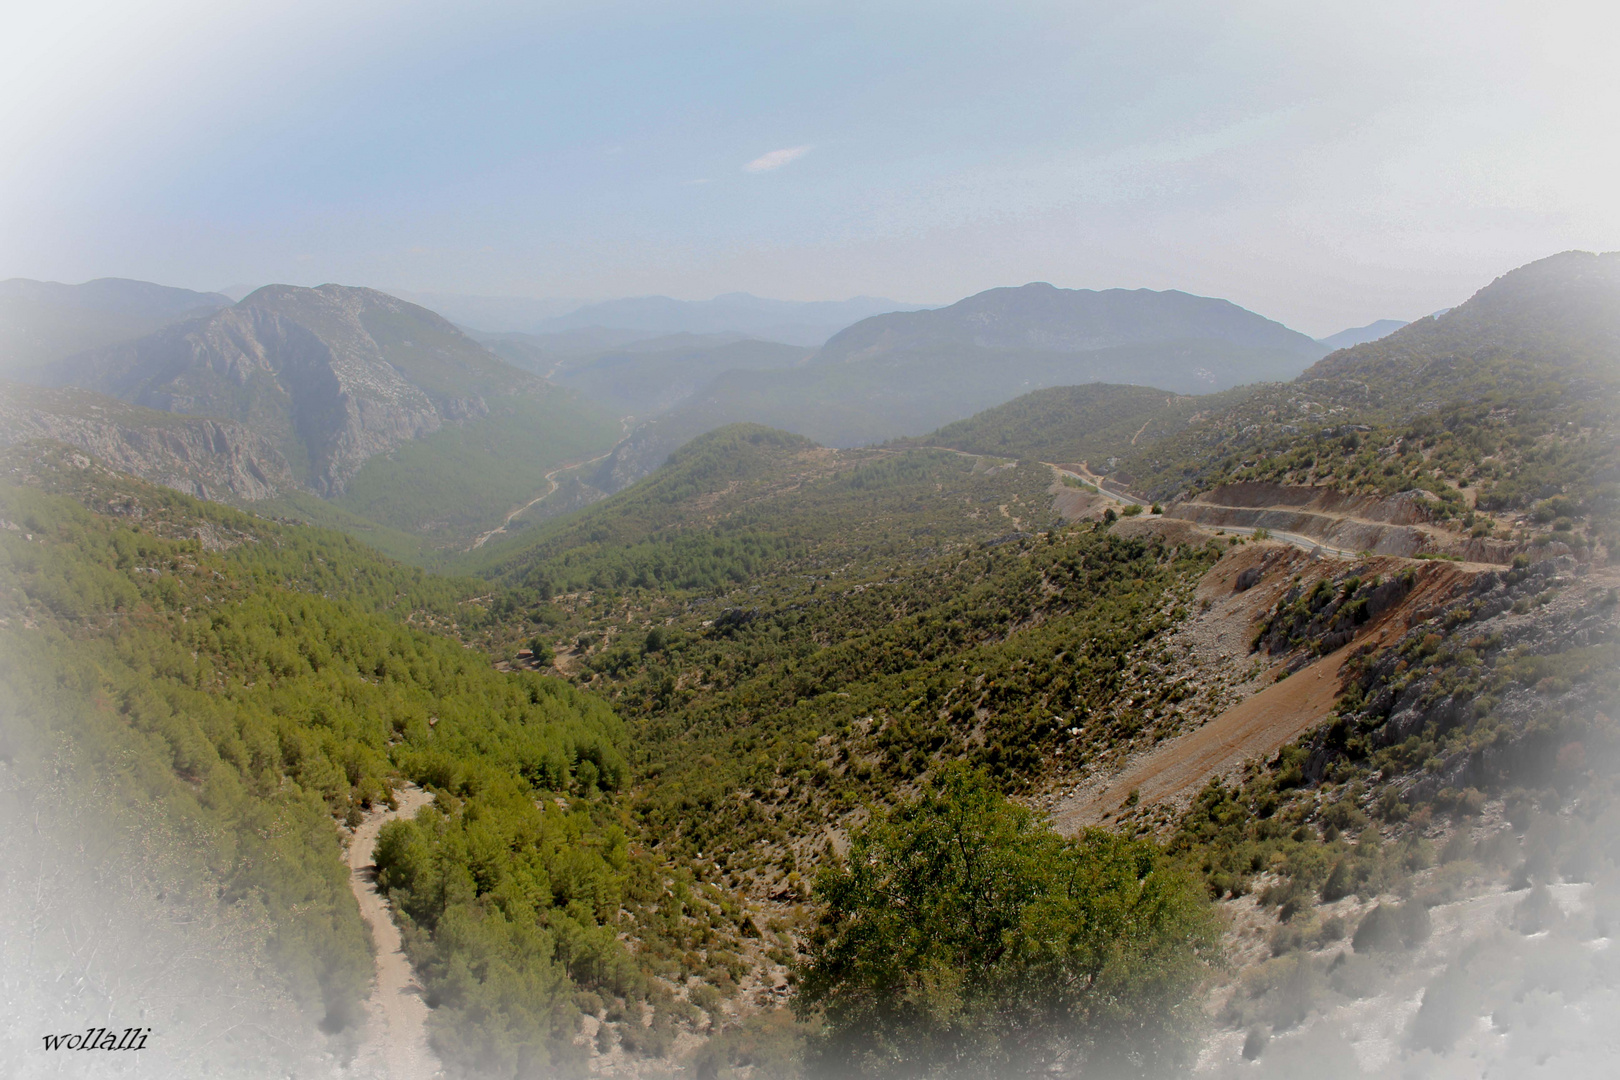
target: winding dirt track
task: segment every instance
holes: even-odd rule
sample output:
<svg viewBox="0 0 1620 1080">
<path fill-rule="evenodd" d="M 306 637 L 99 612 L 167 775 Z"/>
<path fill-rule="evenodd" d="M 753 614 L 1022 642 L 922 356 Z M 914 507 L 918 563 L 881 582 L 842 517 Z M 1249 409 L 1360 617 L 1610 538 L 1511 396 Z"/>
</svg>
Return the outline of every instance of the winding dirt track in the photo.
<svg viewBox="0 0 1620 1080">
<path fill-rule="evenodd" d="M 613 452 L 612 448 L 593 458 L 567 463 L 545 473 L 543 477 L 549 486 L 544 492 L 518 507 L 507 514 L 500 525 L 478 536 L 467 550 L 469 551 L 478 549 L 495 536 L 505 533 L 512 520 L 549 496 L 557 490 L 559 485 L 555 478 L 557 474 L 567 470 L 586 466 L 604 459 Z"/>
<path fill-rule="evenodd" d="M 401 936 L 391 917 L 388 905 L 377 889 L 373 854 L 379 831 L 388 821 L 410 816 L 433 799 L 430 794 L 413 786 L 397 790 L 398 809 L 373 812 L 357 827 L 349 849 L 350 884 L 376 945 L 375 984 L 366 1005 L 366 1028 L 349 1072 L 352 1077 L 385 1080 L 435 1080 L 443 1075 L 441 1065 L 428 1044 L 426 1026 L 429 1011 L 402 946 Z"/>
</svg>

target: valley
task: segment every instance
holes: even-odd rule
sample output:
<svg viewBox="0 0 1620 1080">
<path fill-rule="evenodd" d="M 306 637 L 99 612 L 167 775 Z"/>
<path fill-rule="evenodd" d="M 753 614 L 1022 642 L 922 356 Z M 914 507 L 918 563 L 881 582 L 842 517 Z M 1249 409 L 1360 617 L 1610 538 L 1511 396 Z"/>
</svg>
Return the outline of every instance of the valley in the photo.
<svg viewBox="0 0 1620 1080">
<path fill-rule="evenodd" d="M 974 1074 L 1269 1075 L 1329 1051 L 1353 1070 L 1469 1070 L 1479 1049 L 1596 1074 L 1607 1045 L 1597 1017 L 1620 990 L 1608 952 L 1615 917 L 1620 503 L 1620 256 L 1565 253 L 1512 272 L 1452 310 L 1335 351 L 1229 303 L 1175 292 L 999 289 L 939 309 L 870 314 L 818 344 L 597 336 L 587 321 L 482 336 L 372 289 L 272 287 L 200 312 L 163 293 L 178 319 L 56 358 L 47 385 L 7 384 L 0 477 L 1 758 L 21 788 L 98 792 L 125 833 L 172 829 L 185 852 L 141 888 L 206 897 L 265 959 L 245 997 L 294 1016 L 309 1052 L 347 1076 L 726 1078 L 936 1075 L 947 1060 Z M 562 357 L 561 334 L 592 340 Z"/>
</svg>

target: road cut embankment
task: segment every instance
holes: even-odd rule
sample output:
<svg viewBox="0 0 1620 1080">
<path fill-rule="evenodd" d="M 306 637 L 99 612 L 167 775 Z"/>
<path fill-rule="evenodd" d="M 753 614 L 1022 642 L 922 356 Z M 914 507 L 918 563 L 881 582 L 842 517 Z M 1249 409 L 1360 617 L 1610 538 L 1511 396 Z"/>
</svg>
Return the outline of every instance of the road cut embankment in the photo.
<svg viewBox="0 0 1620 1080">
<path fill-rule="evenodd" d="M 1424 554 L 1452 556 L 1467 562 L 1507 565 L 1520 546 L 1508 541 L 1452 535 L 1434 524 L 1427 493 L 1412 491 L 1388 497 L 1348 495 L 1331 489 L 1252 482 L 1219 486 L 1192 499 L 1165 506 L 1164 516 L 1192 522 L 1209 529 L 1262 529 L 1305 537 L 1327 548 L 1409 558 Z"/>
<path fill-rule="evenodd" d="M 1290 653 L 1269 658 L 1274 664 L 1266 678 L 1277 679 L 1200 726 L 1144 752 L 1111 776 L 1100 776 L 1053 806 L 1052 821 L 1066 833 L 1119 816 L 1132 790 L 1138 793 L 1132 804 L 1145 807 L 1164 802 L 1186 804 L 1212 777 L 1234 775 L 1251 759 L 1269 757 L 1330 716 L 1344 688 L 1343 666 L 1354 650 L 1371 640 L 1382 641 L 1437 613 L 1448 599 L 1467 589 L 1482 570 L 1447 562 L 1420 563 L 1415 585 L 1403 599 L 1358 629 L 1352 640 L 1282 679 Z M 1261 548 L 1211 570 L 1205 581 L 1219 593 L 1236 589 L 1231 572 L 1239 566 L 1259 568 L 1265 549 Z M 1241 640 L 1248 641 L 1268 603 L 1251 606 L 1242 618 Z M 1402 564 L 1375 558 L 1365 565 L 1366 571 L 1385 575 Z M 1227 664 L 1242 666 L 1253 662 L 1253 654 L 1222 655 Z M 1281 563 L 1258 580 L 1286 575 L 1288 563 Z"/>
</svg>

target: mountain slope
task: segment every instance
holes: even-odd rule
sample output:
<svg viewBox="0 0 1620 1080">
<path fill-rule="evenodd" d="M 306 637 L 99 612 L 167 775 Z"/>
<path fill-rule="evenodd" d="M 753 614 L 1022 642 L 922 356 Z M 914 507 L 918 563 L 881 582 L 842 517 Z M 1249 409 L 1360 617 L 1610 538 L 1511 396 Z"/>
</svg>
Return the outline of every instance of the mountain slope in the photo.
<svg viewBox="0 0 1620 1080">
<path fill-rule="evenodd" d="M 1214 389 L 1237 383 L 1289 375 L 1321 355 L 1324 348 L 1308 338 L 1224 300 L 1195 296 L 1177 291 L 1127 290 L 1064 290 L 1041 282 L 1020 287 L 992 289 L 940 309 L 873 316 L 833 336 L 817 355 L 816 363 L 867 361 L 900 353 L 950 354 L 960 351 L 1028 351 L 1077 355 L 1135 345 L 1163 345 L 1182 378 L 1196 381 L 1188 389 Z M 1212 352 L 1208 360 L 1217 366 L 1206 376 L 1197 375 L 1203 348 L 1216 343 L 1238 347 L 1246 361 L 1239 372 L 1224 369 L 1232 354 L 1224 349 Z"/>
<path fill-rule="evenodd" d="M 298 484 L 287 463 L 272 442 L 243 424 L 203 417 L 182 416 L 136 406 L 91 391 L 0 383 L 0 446 L 41 438 L 71 444 L 121 470 L 204 499 L 256 501 L 275 498 L 297 490 Z"/>
<path fill-rule="evenodd" d="M 184 317 L 231 306 L 229 297 L 125 279 L 103 278 L 76 285 L 18 279 L 0 282 L 0 376 L 15 377 L 30 369 L 50 365 L 79 352 L 137 338 Z"/>
<path fill-rule="evenodd" d="M 1145 290 L 1073 291 L 1037 284 L 977 294 L 945 309 L 880 314 L 839 332 L 806 363 L 780 371 L 733 371 L 720 374 L 688 400 L 636 433 L 619 456 L 635 466 L 616 472 L 633 481 L 691 437 L 729 422 L 757 422 L 802 434 L 830 446 L 853 446 L 918 435 L 1041 388 L 1096 382 L 1133 384 L 1188 395 L 1297 374 L 1325 351 L 1311 339 L 1222 300 Z"/>
<path fill-rule="evenodd" d="M 1620 253 L 1565 252 L 1521 267 L 1493 281 L 1461 306 L 1415 322 L 1380 340 L 1336 352 L 1309 368 L 1299 382 L 1361 380 L 1377 387 L 1367 406 L 1388 412 L 1408 411 L 1438 399 L 1504 388 L 1492 382 L 1505 376 L 1530 384 L 1544 376 L 1593 380 L 1612 385 L 1620 380 Z"/>
<path fill-rule="evenodd" d="M 1239 388 L 1218 394 L 1192 396 L 1172 395 L 1145 387 L 1097 383 L 1036 391 L 903 443 L 942 446 L 967 451 L 1059 463 L 1102 462 L 1125 448 L 1173 434 L 1210 412 L 1245 396 L 1250 388 Z"/>
<path fill-rule="evenodd" d="M 468 553 L 483 586 L 407 576 L 328 537 L 216 515 L 162 492 L 77 501 L 93 514 L 7 491 L 0 571 L 23 579 L 32 622 L 0 621 L 0 633 L 49 673 L 31 691 L 70 724 L 122 724 L 170 753 L 147 771 L 182 798 L 204 767 L 209 798 L 238 765 L 255 799 L 304 798 L 305 841 L 393 773 L 435 789 L 435 809 L 389 830 L 376 855 L 454 1075 L 607 1074 L 795 1077 L 793 1039 L 794 959 L 837 896 L 816 870 L 843 859 L 850 835 L 966 763 L 1037 812 L 1166 843 L 1163 849 L 1229 916 L 1230 977 L 1207 998 L 1206 1073 L 1274 1076 L 1311 1054 L 1347 1074 L 1468 1073 L 1512 1059 L 1602 1075 L 1588 1029 L 1612 1027 L 1620 979 L 1607 951 L 1620 875 L 1615 776 L 1619 592 L 1599 509 L 1616 493 L 1612 308 L 1604 258 L 1586 256 L 1516 270 L 1449 315 L 1326 359 L 1306 378 L 1199 398 L 1104 384 L 1038 391 L 934 434 L 963 449 L 891 445 L 838 451 L 752 424 L 725 428 L 682 447 L 647 479 L 594 506 Z M 1114 479 L 1203 492 L 1212 512 L 1295 502 L 1395 525 L 1552 526 L 1546 544 L 1516 535 L 1498 564 L 1332 547 L 1246 530 L 1264 522 L 1161 514 L 1056 486 L 1051 470 L 996 450 L 1118 458 Z M 158 673 L 179 717 L 265 702 L 241 723 L 142 725 L 160 709 L 135 680 Z M 914 909 L 962 909 L 931 872 L 917 875 L 921 906 L 888 905 L 880 916 L 923 937 Z M 862 1000 L 917 992 L 910 970 L 877 972 Z M 433 624 L 501 646 L 500 676 Z M 950 1008 L 960 965 L 945 961 L 922 989 Z M 240 855 L 251 859 L 263 837 L 243 816 Z M 1078 524 L 1058 520 L 1053 497 L 1084 503 Z M 1116 963 L 1150 973 L 1160 960 L 1124 951 Z M 69 487 L 90 470 L 68 458 L 55 473 Z M 250 886 L 289 863 L 247 867 Z M 344 598 L 387 610 L 366 620 Z M 224 694 L 195 689 L 223 671 Z"/>
<path fill-rule="evenodd" d="M 1266 386 L 1181 433 L 1121 453 L 1116 478 L 1157 499 L 1246 479 L 1330 486 L 1356 495 L 1429 489 L 1466 517 L 1464 501 L 1484 509 L 1533 512 L 1541 523 L 1589 516 L 1596 534 L 1607 532 L 1620 508 L 1620 333 L 1620 255 L 1570 252 L 1532 263 L 1499 277 L 1464 304 L 1406 327 L 1380 340 L 1332 353 L 1291 383 Z"/>
<path fill-rule="evenodd" d="M 703 880 L 704 868 L 654 855 L 623 806 L 628 773 L 624 725 L 601 700 L 556 678 L 496 670 L 478 646 L 526 621 L 522 598 L 474 580 L 441 578 L 390 562 L 350 539 L 324 530 L 269 521 L 149 485 L 59 448 L 20 445 L 4 453 L 0 474 L 0 780 L 17 777 L 106 804 L 101 833 L 89 850 L 56 852 L 64 864 L 101 861 L 103 848 L 162 849 L 172 878 L 93 878 L 113 902 L 135 889 L 138 902 L 185 884 L 204 925 L 187 929 L 192 947 L 212 941 L 211 922 L 222 919 L 262 954 L 254 968 L 231 965 L 240 949 L 215 955 L 236 1000 L 253 1003 L 258 983 L 280 985 L 305 1011 L 305 1022 L 285 1032 L 287 1041 L 339 1055 L 365 1018 L 360 1006 L 372 982 L 373 958 L 343 858 L 347 831 L 412 783 L 434 792 L 433 807 L 383 829 L 376 851 L 379 882 L 410 921 L 405 945 L 432 1009 L 427 1028 L 450 1075 L 584 1077 L 588 1049 L 573 1039 L 588 1001 L 599 994 L 640 1016 L 643 1002 L 659 1009 L 646 1041 L 671 1040 L 676 1019 L 693 1029 L 703 1015 L 682 993 L 714 1010 L 737 989 L 730 973 L 745 935 L 734 900 Z M 98 1006 L 121 1017 L 196 992 L 164 984 Z M 52 983 L 36 989 L 6 969 L 8 993 L 66 995 Z M 68 981 L 98 976 L 105 965 L 77 954 Z M 182 1033 L 194 1028 L 193 1005 L 170 1020 Z M 15 918 L 6 942 L 34 940 Z"/>
<path fill-rule="evenodd" d="M 275 441 L 306 484 L 325 496 L 339 492 L 368 457 L 440 428 L 448 421 L 472 419 L 488 414 L 487 397 L 537 388 L 537 379 L 503 364 L 435 314 L 370 290 L 327 285 L 315 290 L 269 285 L 229 309 L 167 328 L 133 343 L 90 352 L 58 367 L 53 382 L 99 390 L 133 403 L 172 412 L 205 415 L 247 423 Z"/>
<path fill-rule="evenodd" d="M 1546 545 L 1519 536 L 1499 564 L 1321 550 L 1150 512 L 1063 528 L 1031 512 L 1037 473 L 914 447 L 821 452 L 783 437 L 728 448 L 735 431 L 688 446 L 649 480 L 569 521 L 554 522 L 492 573 L 549 593 L 562 615 L 545 633 L 566 672 L 617 702 L 657 783 L 637 790 L 636 809 L 668 848 L 698 851 L 783 923 L 813 893 L 808 869 L 837 858 L 847 823 L 903 802 L 948 763 L 967 759 L 1043 809 L 1082 799 L 1105 828 L 1160 835 L 1231 916 L 1232 977 L 1210 999 L 1210 1066 L 1222 1075 L 1282 1075 L 1325 1037 L 1350 1076 L 1522 1060 L 1604 1061 L 1585 1037 L 1614 1012 L 1616 972 L 1590 961 L 1614 901 L 1615 575 L 1594 509 L 1616 483 L 1607 317 L 1618 309 L 1589 256 L 1517 270 L 1448 316 L 1330 358 L 1298 382 L 1258 386 L 1183 416 L 1181 432 L 1131 448 L 1130 437 L 1163 406 L 1128 388 L 1086 386 L 1036 393 L 956 427 L 953 441 L 968 451 L 1055 450 L 1098 436 L 1165 492 L 1264 475 L 1231 495 L 1311 497 L 1367 516 L 1478 528 L 1513 517 L 1553 527 Z M 1130 779 L 1199 733 L 1222 744 L 1167 785 Z M 1532 997 L 1581 1034 L 1569 1047 L 1513 1010 Z M 1250 742 L 1227 739 L 1234 718 L 1267 729 Z"/>
<path fill-rule="evenodd" d="M 329 285 L 314 289 L 268 285 L 231 308 L 171 326 L 131 343 L 91 351 L 57 367 L 53 381 L 93 388 L 143 407 L 233 421 L 259 434 L 283 456 L 299 484 L 326 498 L 340 497 L 358 480 L 362 491 L 353 499 L 384 523 L 414 529 L 461 529 L 510 509 L 543 485 L 544 470 L 607 448 L 616 432 L 611 420 L 536 376 L 510 366 L 432 312 L 371 290 Z M 426 439 L 407 454 L 414 478 L 368 462 Z M 474 452 L 451 430 L 478 426 Z"/>
<path fill-rule="evenodd" d="M 84 388 L 72 393 L 20 391 L 7 413 L 6 441 L 41 436 L 62 439 L 144 477 L 195 493 L 242 503 L 274 498 L 272 510 L 353 530 L 402 557 L 423 558 L 432 547 L 464 542 L 547 489 L 549 471 L 606 451 L 620 432 L 617 422 L 573 393 L 506 363 L 434 313 L 372 290 L 329 285 L 314 289 L 268 285 L 231 307 L 176 322 L 138 340 L 89 351 L 56 365 L 47 375 L 55 384 Z M 328 509 L 311 503 L 309 494 L 338 502 Z"/>
</svg>

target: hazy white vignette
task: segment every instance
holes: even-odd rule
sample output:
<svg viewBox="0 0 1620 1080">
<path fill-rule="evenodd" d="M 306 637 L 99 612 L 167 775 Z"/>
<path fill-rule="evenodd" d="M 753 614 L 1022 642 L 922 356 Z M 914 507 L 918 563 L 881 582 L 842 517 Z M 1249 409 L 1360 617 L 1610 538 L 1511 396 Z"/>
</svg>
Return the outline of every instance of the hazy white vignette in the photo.
<svg viewBox="0 0 1620 1080">
<path fill-rule="evenodd" d="M 1063 1077 L 1470 1080 L 1611 1077 L 1620 1058 L 1620 799 L 1615 687 L 1620 503 L 1620 4 L 1576 0 L 900 3 L 353 3 L 70 0 L 0 6 L 0 1018 L 0 1077 L 260 1077 L 416 1080 L 1001 1080 L 960 1031 L 997 1031 L 1005 1074 Z M 996 1010 L 928 947 L 954 923 L 903 891 L 959 856 L 919 856 L 950 778 L 973 773 L 966 801 L 1041 851 L 984 886 L 1010 955 L 1071 996 Z M 1078 895 L 1150 897 L 1097 943 L 1095 925 L 1035 941 Z M 1162 1049 L 1149 996 L 1111 998 L 1133 963 L 1185 991 Z M 1211 919 L 1158 934 L 1185 885 Z M 914 1060 L 896 1016 L 939 1028 Z M 1084 863 L 1089 825 L 1125 853 Z M 1060 856 L 1094 876 L 1052 885 Z"/>
</svg>

